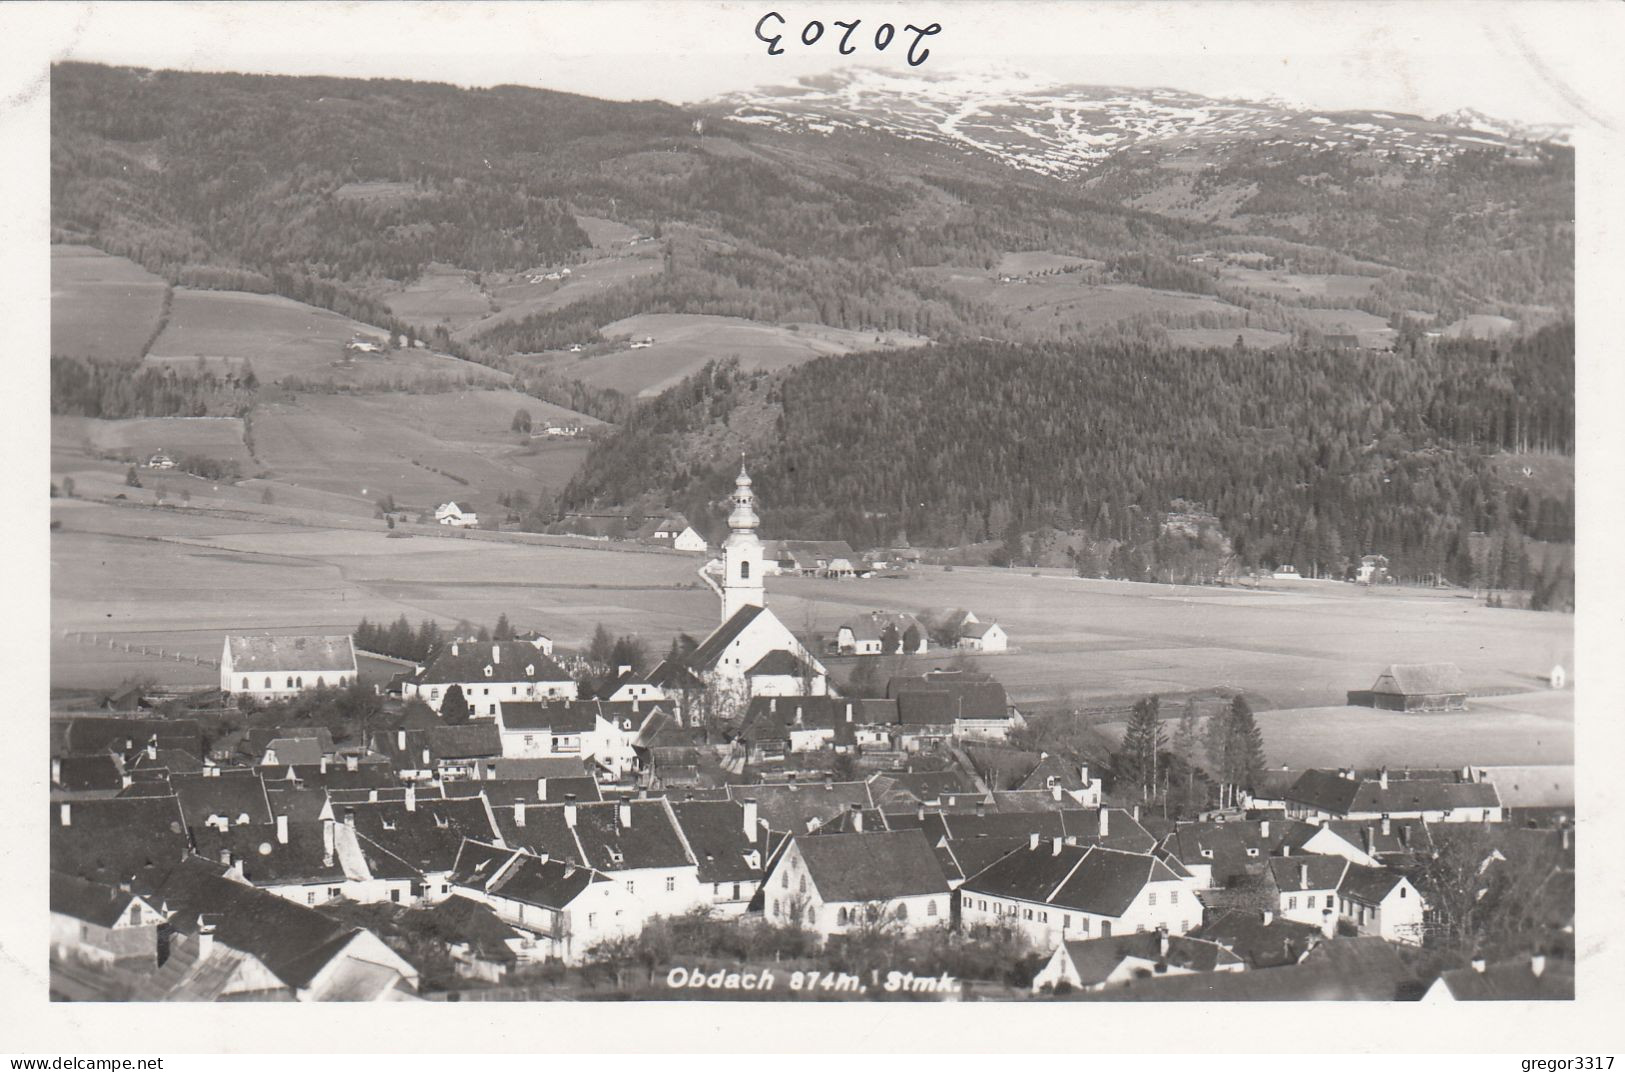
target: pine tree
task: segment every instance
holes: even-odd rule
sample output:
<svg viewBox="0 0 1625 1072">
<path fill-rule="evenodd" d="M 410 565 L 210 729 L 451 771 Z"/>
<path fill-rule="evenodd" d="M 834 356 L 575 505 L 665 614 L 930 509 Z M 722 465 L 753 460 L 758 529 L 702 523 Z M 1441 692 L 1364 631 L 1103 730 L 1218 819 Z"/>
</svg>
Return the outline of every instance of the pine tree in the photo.
<svg viewBox="0 0 1625 1072">
<path fill-rule="evenodd" d="M 1266 763 L 1262 735 L 1256 724 L 1250 706 L 1244 697 L 1238 695 L 1233 701 L 1226 722 L 1223 779 L 1229 789 L 1231 804 L 1235 801 L 1236 790 L 1251 784 L 1254 776 L 1263 770 Z"/>
<path fill-rule="evenodd" d="M 513 639 L 513 629 L 506 614 L 501 613 L 492 632 L 492 638 L 497 641 L 505 641 Z"/>
<path fill-rule="evenodd" d="M 440 715 L 446 725 L 462 725 L 469 721 L 470 707 L 459 684 L 452 684 L 447 690 L 441 704 Z"/>
<path fill-rule="evenodd" d="M 588 652 L 588 660 L 601 665 L 611 663 L 615 641 L 614 637 L 603 624 L 599 623 L 596 628 L 589 645 Z"/>
<path fill-rule="evenodd" d="M 1125 731 L 1119 757 L 1120 768 L 1125 781 L 1140 788 L 1142 797 L 1155 795 L 1159 776 L 1158 757 L 1167 742 L 1159 717 L 1160 702 L 1156 696 L 1149 696 L 1137 702 Z"/>
</svg>

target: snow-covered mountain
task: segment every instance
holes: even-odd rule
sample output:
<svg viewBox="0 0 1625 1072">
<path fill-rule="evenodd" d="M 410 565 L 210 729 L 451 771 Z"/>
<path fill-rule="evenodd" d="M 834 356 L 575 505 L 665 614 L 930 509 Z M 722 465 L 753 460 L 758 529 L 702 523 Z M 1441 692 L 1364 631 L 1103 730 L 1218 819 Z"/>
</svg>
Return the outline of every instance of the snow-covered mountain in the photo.
<svg viewBox="0 0 1625 1072">
<path fill-rule="evenodd" d="M 1527 135 L 1481 116 L 1428 118 L 1383 111 L 1318 111 L 1275 100 L 1221 99 L 1177 90 L 1046 84 L 1020 72 L 988 71 L 930 76 L 903 75 L 872 68 L 853 68 L 836 74 L 805 78 L 794 86 L 770 87 L 731 94 L 711 104 L 737 121 L 795 131 L 828 134 L 844 129 L 873 129 L 908 138 L 932 140 L 996 156 L 1014 166 L 1058 176 L 1087 172 L 1106 159 L 1126 152 L 1208 148 L 1219 151 L 1239 145 L 1301 145 L 1436 158 L 1472 148 L 1510 148 Z"/>
</svg>

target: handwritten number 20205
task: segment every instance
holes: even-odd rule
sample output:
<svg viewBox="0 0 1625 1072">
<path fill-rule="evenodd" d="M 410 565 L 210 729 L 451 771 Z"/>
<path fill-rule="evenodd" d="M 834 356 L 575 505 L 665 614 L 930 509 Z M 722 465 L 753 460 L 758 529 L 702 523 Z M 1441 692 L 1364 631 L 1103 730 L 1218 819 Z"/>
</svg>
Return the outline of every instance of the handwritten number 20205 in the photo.
<svg viewBox="0 0 1625 1072">
<path fill-rule="evenodd" d="M 786 50 L 779 44 L 785 38 L 783 33 L 773 31 L 786 25 L 786 19 L 777 11 L 769 11 L 756 23 L 755 36 L 768 45 L 768 55 L 782 55 Z M 908 47 L 907 61 L 910 66 L 919 66 L 930 56 L 930 49 L 923 46 L 924 40 L 941 32 L 941 23 L 932 23 L 923 28 L 908 24 L 903 31 L 915 35 Z M 853 55 L 859 48 L 851 43 L 862 19 L 847 22 L 833 20 L 830 24 L 832 38 L 836 27 L 841 29 L 836 51 L 843 55 Z M 825 36 L 826 28 L 822 21 L 810 20 L 802 27 L 799 37 L 801 44 L 808 47 L 815 45 Z M 892 44 L 897 32 L 892 23 L 882 23 L 875 30 L 872 43 L 875 50 L 883 52 Z"/>
</svg>

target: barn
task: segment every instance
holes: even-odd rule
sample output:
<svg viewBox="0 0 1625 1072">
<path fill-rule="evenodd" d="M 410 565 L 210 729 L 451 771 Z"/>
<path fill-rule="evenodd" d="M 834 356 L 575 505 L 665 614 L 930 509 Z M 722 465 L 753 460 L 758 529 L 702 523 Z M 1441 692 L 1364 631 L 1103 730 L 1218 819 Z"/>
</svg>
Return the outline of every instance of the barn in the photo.
<svg viewBox="0 0 1625 1072">
<path fill-rule="evenodd" d="M 1459 668 L 1454 663 L 1431 663 L 1427 664 L 1392 664 L 1383 671 L 1370 689 L 1349 691 L 1348 705 L 1398 711 L 1457 711 L 1466 709 L 1467 690 L 1464 678 Z"/>
</svg>

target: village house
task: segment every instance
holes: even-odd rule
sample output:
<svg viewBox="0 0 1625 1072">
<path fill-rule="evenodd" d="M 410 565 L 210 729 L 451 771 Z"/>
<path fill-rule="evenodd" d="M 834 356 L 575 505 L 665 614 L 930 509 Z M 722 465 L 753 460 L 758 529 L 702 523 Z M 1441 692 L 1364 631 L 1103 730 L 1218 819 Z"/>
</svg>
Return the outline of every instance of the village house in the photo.
<svg viewBox="0 0 1625 1072">
<path fill-rule="evenodd" d="M 1383 671 L 1369 689 L 1348 691 L 1347 701 L 1350 706 L 1361 706 L 1394 711 L 1421 711 L 1425 712 L 1465 710 L 1468 691 L 1462 672 L 1455 664 L 1446 663 L 1428 664 L 1392 664 Z"/>
<path fill-rule="evenodd" d="M 164 917 L 152 900 L 132 892 L 127 884 L 107 885 L 54 870 L 50 871 L 49 891 L 51 956 L 55 959 L 73 959 L 94 965 L 108 965 L 118 962 L 132 962 L 149 967 L 157 967 L 158 931 Z"/>
<path fill-rule="evenodd" d="M 705 552 L 708 548 L 707 541 L 680 515 L 673 515 L 648 524 L 645 531 L 640 530 L 640 537 L 659 545 L 671 547 L 676 550 L 690 552 Z"/>
<path fill-rule="evenodd" d="M 601 768 L 611 777 L 617 777 L 632 760 L 631 741 L 654 705 L 641 710 L 638 701 L 618 705 L 594 700 L 548 702 L 507 700 L 500 702 L 497 721 L 502 737 L 503 755 L 508 758 L 541 758 L 553 756 L 576 756 Z"/>
<path fill-rule="evenodd" d="M 709 886 L 709 905 L 712 911 L 724 917 L 743 917 L 760 887 L 764 874 L 768 832 L 760 821 L 756 801 L 749 799 L 741 802 L 726 800 L 673 802 L 671 808 L 681 831 L 696 860 L 697 877 L 703 893 Z"/>
<path fill-rule="evenodd" d="M 1243 959 L 1216 943 L 1181 935 L 1170 935 L 1166 929 L 1085 940 L 1063 940 L 1034 977 L 1031 990 L 1036 993 L 1064 988 L 1096 991 L 1137 978 L 1210 972 L 1235 972 L 1247 969 Z"/>
<path fill-rule="evenodd" d="M 887 696 L 898 703 L 899 740 L 905 749 L 913 751 L 955 738 L 977 738 L 985 740 L 1005 740 L 1012 729 L 1020 725 L 1019 716 L 1009 703 L 1003 686 L 988 675 L 966 671 L 941 669 L 913 677 L 894 677 L 888 682 Z"/>
<path fill-rule="evenodd" d="M 402 684 L 404 699 L 420 699 L 438 713 L 451 686 L 458 686 L 473 716 L 495 718 L 503 700 L 574 700 L 577 695 L 577 682 L 560 666 L 533 644 L 522 641 L 489 641 L 453 640 Z"/>
<path fill-rule="evenodd" d="M 1429 822 L 1501 822 L 1504 816 L 1499 794 L 1494 782 L 1473 780 L 1470 767 L 1453 781 L 1418 778 L 1392 779 L 1385 770 L 1372 780 L 1350 769 L 1338 771 L 1306 770 L 1285 793 L 1288 817 L 1307 821 L 1332 820 L 1379 821 L 1383 819 L 1420 819 Z"/>
<path fill-rule="evenodd" d="M 1385 940 L 1415 945 L 1421 945 L 1424 931 L 1425 906 L 1420 892 L 1403 874 L 1384 868 L 1370 868 L 1349 864 L 1338 890 L 1340 918 L 1354 928 L 1359 935 L 1380 937 Z"/>
<path fill-rule="evenodd" d="M 958 639 L 958 647 L 963 650 L 981 653 L 996 653 L 1008 651 L 1008 637 L 1004 630 L 995 622 L 968 622 L 962 626 Z"/>
<path fill-rule="evenodd" d="M 1273 857 L 1268 861 L 1269 874 L 1274 888 L 1278 891 L 1276 913 L 1283 919 L 1319 927 L 1327 938 L 1334 936 L 1339 913 L 1338 892 L 1349 869 L 1357 866 L 1341 856 L 1303 854 Z"/>
<path fill-rule="evenodd" d="M 1136 853 L 1096 846 L 1068 846 L 1060 836 L 1044 839 L 1033 833 L 1026 851 L 1013 852 L 966 879 L 958 891 L 962 927 L 1011 927 L 1043 949 L 1063 941 L 1163 929 L 1182 935 L 1202 923 L 1203 906 L 1196 896 L 1196 883 L 1176 863 L 1145 853 Z"/>
<path fill-rule="evenodd" d="M 145 467 L 157 470 L 169 470 L 175 468 L 176 463 L 168 453 L 161 449 L 149 457 Z"/>
<path fill-rule="evenodd" d="M 1490 964 L 1481 958 L 1474 959 L 1468 967 L 1449 970 L 1442 973 L 1423 995 L 1422 1001 L 1434 1004 L 1461 1001 L 1520 1001 L 1573 1000 L 1575 996 L 1575 976 L 1573 963 L 1538 953 L 1531 956 Z"/>
<path fill-rule="evenodd" d="M 1385 555 L 1363 555 L 1356 572 L 1355 579 L 1359 584 L 1380 584 L 1389 581 L 1389 560 Z"/>
<path fill-rule="evenodd" d="M 764 885 L 764 919 L 781 924 L 799 923 L 822 937 L 870 929 L 912 932 L 948 926 L 951 914 L 951 893 L 931 848 L 919 830 L 863 832 L 860 810 L 855 832 L 802 835 L 792 836 Z"/>
<path fill-rule="evenodd" d="M 844 562 L 848 571 L 852 570 L 851 561 L 858 557 L 846 541 L 769 540 L 763 543 L 763 558 L 768 572 L 776 574 L 796 574 L 806 576 L 824 575 L 839 562 Z"/>
<path fill-rule="evenodd" d="M 1322 924 L 1309 925 L 1284 918 L 1273 910 L 1232 910 L 1209 911 L 1202 926 L 1190 934 L 1195 937 L 1215 942 L 1240 957 L 1250 969 L 1274 968 L 1298 963 L 1311 950 L 1328 939 Z"/>
<path fill-rule="evenodd" d="M 435 512 L 434 519 L 437 524 L 458 528 L 473 528 L 478 526 L 478 514 L 471 510 L 466 511 L 455 502 L 448 502 L 438 507 Z"/>
<path fill-rule="evenodd" d="M 522 934 L 515 956 L 522 961 L 556 960 L 568 964 L 581 963 L 595 946 L 606 940 L 635 933 L 641 926 L 641 915 L 632 904 L 632 896 L 611 876 L 574 862 L 538 853 L 470 841 L 462 846 L 452 876 L 457 895 L 490 907 L 501 921 Z"/>
<path fill-rule="evenodd" d="M 912 614 L 874 611 L 839 625 L 832 647 L 837 653 L 852 655 L 912 654 L 925 654 L 929 647 L 929 632 Z"/>
<path fill-rule="evenodd" d="M 401 800 L 375 800 L 348 802 L 338 806 L 342 822 L 337 832 L 351 832 L 361 851 L 370 881 L 353 899 L 398 903 L 435 902 L 450 894 L 450 875 L 463 839 L 497 841 L 500 836 L 490 803 L 483 797 L 451 799 L 422 798 L 410 785 Z"/>
<path fill-rule="evenodd" d="M 357 664 L 351 636 L 229 636 L 225 638 L 220 666 L 220 689 L 229 696 L 247 697 L 261 703 L 290 698 L 306 690 L 328 687 L 343 687 L 356 682 Z"/>
<path fill-rule="evenodd" d="M 522 955 L 528 953 L 535 941 L 504 922 L 490 905 L 460 894 L 453 894 L 428 911 L 437 933 L 441 934 L 458 977 L 498 984 L 520 961 Z"/>
<path fill-rule="evenodd" d="M 736 737 L 736 746 L 745 749 L 747 759 L 756 763 L 783 759 L 787 753 L 814 751 L 827 748 L 848 752 L 855 747 L 855 729 L 858 706 L 856 702 L 825 696 L 803 697 L 758 696 L 750 701 Z"/>
<path fill-rule="evenodd" d="M 1324 856 L 1371 866 L 1377 860 L 1330 828 L 1328 824 L 1272 819 L 1181 822 L 1163 838 L 1159 848 L 1179 861 L 1204 889 L 1221 889 L 1251 877 L 1261 878 L 1277 857 L 1293 861 L 1305 856 Z"/>
</svg>

